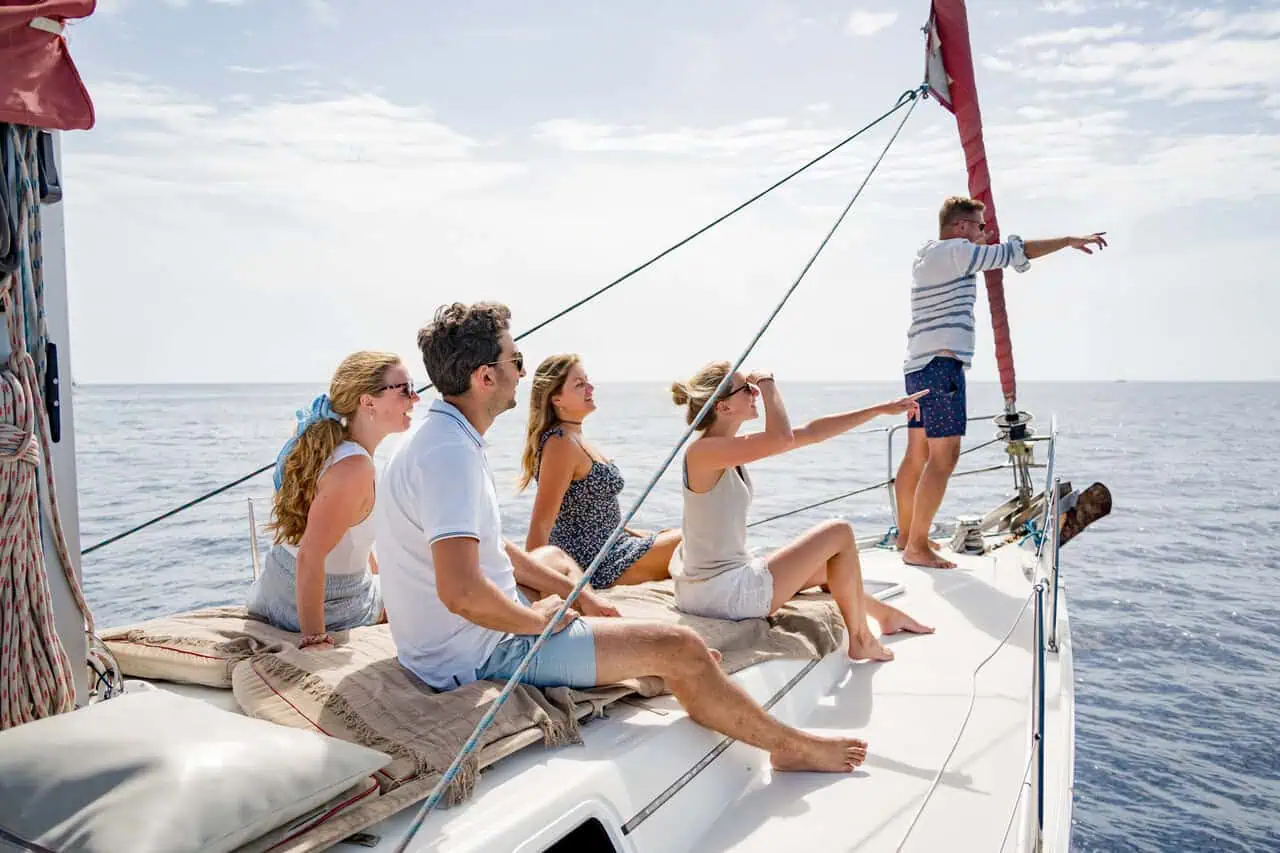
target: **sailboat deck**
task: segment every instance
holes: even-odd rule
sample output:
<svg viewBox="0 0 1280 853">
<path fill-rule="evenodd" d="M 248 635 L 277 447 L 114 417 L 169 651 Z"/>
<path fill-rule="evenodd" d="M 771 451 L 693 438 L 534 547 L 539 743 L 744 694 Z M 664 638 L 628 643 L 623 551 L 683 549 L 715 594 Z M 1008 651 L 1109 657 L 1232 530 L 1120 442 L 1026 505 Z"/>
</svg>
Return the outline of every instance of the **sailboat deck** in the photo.
<svg viewBox="0 0 1280 853">
<path fill-rule="evenodd" d="M 585 821 L 598 818 L 617 850 L 658 851 L 895 850 L 957 735 L 968 707 L 972 672 L 995 649 L 1025 607 L 1026 612 L 1009 639 L 980 674 L 974 710 L 948 768 L 903 850 L 997 850 L 1015 807 L 1029 755 L 1033 643 L 1031 584 L 1022 571 L 1033 556 L 1008 546 L 988 557 L 959 557 L 956 571 L 929 571 L 903 565 L 895 551 L 864 547 L 863 564 L 868 579 L 901 581 L 907 591 L 892 602 L 938 628 L 934 636 L 889 638 L 897 659 L 887 664 L 852 664 L 838 652 L 819 662 L 780 660 L 754 666 L 732 676 L 760 703 L 775 698 L 774 715 L 811 731 L 853 734 L 870 742 L 868 761 L 849 775 L 771 773 L 765 753 L 737 742 L 715 753 L 723 738 L 693 723 L 670 696 L 615 704 L 604 718 L 583 723 L 583 744 L 550 749 L 532 745 L 484 771 L 474 796 L 463 806 L 432 812 L 409 848 L 414 851 L 544 851 Z M 1047 656 L 1049 727 L 1067 726 L 1050 739 L 1049 773 L 1070 787 L 1069 741 L 1070 735 L 1069 654 Z M 394 850 L 413 819 L 416 804 L 368 829 L 360 844 L 347 841 L 332 848 L 347 853 Z M 1061 803 L 1046 802 L 1046 830 L 1060 818 Z M 1003 849 L 1013 850 L 1019 831 L 1015 824 Z M 573 849 L 611 849 L 579 843 Z M 1060 664 L 1067 682 L 1057 681 Z"/>
</svg>

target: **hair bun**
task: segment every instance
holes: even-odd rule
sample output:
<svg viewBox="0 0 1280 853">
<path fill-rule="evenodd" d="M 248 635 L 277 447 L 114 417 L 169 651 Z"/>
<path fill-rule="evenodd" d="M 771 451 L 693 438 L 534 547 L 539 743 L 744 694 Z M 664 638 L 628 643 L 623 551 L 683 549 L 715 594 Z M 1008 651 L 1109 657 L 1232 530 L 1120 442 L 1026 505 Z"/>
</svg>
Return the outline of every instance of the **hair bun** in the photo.
<svg viewBox="0 0 1280 853">
<path fill-rule="evenodd" d="M 679 406 L 688 405 L 690 398 L 687 387 L 681 382 L 672 382 L 671 388 L 671 392 L 674 403 Z"/>
</svg>

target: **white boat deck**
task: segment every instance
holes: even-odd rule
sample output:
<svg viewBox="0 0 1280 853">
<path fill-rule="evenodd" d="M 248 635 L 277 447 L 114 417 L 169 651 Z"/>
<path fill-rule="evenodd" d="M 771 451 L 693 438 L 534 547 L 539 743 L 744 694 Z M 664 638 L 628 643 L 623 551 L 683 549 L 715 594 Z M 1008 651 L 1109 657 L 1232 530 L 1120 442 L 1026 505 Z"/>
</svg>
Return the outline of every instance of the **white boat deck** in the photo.
<svg viewBox="0 0 1280 853">
<path fill-rule="evenodd" d="M 773 710 L 781 719 L 809 730 L 852 734 L 869 741 L 869 756 L 863 767 L 848 775 L 771 773 L 765 753 L 735 741 L 695 773 L 689 772 L 724 739 L 690 721 L 671 697 L 614 705 L 608 717 L 583 724 L 583 744 L 549 750 L 534 745 L 485 770 L 472 799 L 458 808 L 433 811 L 413 841 L 411 851 L 544 851 L 592 816 L 605 827 L 613 847 L 577 842 L 556 850 L 707 851 L 895 851 L 958 733 L 968 707 L 972 672 L 1010 630 L 1032 591 L 1022 568 L 1034 560 L 1030 552 L 1008 546 L 992 557 L 958 557 L 959 569 L 943 572 L 905 567 L 894 550 L 862 549 L 867 579 L 901 581 L 907 591 L 892 602 L 938 628 L 934 636 L 889 638 L 897 660 L 884 664 L 852 664 L 840 653 L 819 662 L 772 661 L 733 676 L 761 703 L 785 691 Z M 1003 849 L 1000 844 L 1017 801 L 1029 755 L 1034 611 L 1028 606 L 1017 629 L 980 675 L 973 713 L 945 774 L 903 850 L 1020 850 L 1016 822 Z M 1060 654 L 1046 653 L 1048 744 L 1045 809 L 1046 850 L 1061 850 L 1069 825 L 1072 711 L 1069 645 Z M 394 850 L 418 809 L 416 805 L 368 829 L 364 844 L 345 842 L 332 849 L 345 852 Z M 672 785 L 684 775 L 693 779 L 672 793 Z M 670 798 L 645 811 L 666 792 Z"/>
</svg>

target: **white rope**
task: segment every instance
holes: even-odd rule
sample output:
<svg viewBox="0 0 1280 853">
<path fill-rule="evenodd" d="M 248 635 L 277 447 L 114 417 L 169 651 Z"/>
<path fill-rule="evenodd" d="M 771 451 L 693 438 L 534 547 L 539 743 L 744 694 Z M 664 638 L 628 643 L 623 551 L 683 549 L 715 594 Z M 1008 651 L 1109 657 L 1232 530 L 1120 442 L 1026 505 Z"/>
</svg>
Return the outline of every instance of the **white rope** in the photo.
<svg viewBox="0 0 1280 853">
<path fill-rule="evenodd" d="M 42 360 L 47 331 L 43 307 L 37 153 L 38 130 L 0 124 L 7 138 L 6 185 L 0 188 L 13 201 L 18 225 L 18 269 L 0 280 L 0 305 L 6 317 L 11 356 L 0 369 L 0 730 L 75 709 L 74 667 L 57 633 L 43 547 L 38 471 L 43 464 L 51 534 L 68 584 L 90 637 L 93 631 L 92 616 L 81 591 L 63 532 L 50 460 L 49 426 L 42 395 L 41 368 L 31 356 L 32 345 Z"/>
<path fill-rule="evenodd" d="M 973 671 L 971 678 L 971 687 L 968 707 L 952 745 L 942 763 L 895 851 L 900 853 L 938 786 L 959 744 L 973 711 L 976 700 L 977 688 L 977 677 L 980 672 L 1008 642 L 1038 592 L 1034 588 L 1019 610 L 1016 618 L 1008 631 L 992 651 Z"/>
</svg>

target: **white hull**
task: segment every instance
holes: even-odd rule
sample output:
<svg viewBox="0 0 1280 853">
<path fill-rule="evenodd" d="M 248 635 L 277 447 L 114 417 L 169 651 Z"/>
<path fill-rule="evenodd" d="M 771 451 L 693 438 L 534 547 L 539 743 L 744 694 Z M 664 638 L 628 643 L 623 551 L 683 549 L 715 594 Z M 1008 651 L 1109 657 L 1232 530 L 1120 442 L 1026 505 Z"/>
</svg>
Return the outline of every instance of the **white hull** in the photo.
<svg viewBox="0 0 1280 853">
<path fill-rule="evenodd" d="M 929 571 L 902 565 L 897 552 L 861 544 L 867 578 L 902 583 L 906 591 L 893 603 L 938 628 L 935 635 L 890 640 L 897 659 L 887 664 L 852 664 L 839 652 L 819 662 L 771 661 L 732 676 L 758 702 L 776 701 L 771 712 L 791 724 L 815 731 L 853 734 L 871 744 L 866 764 L 852 775 L 773 773 L 762 751 L 735 742 L 711 759 L 723 738 L 691 722 L 671 697 L 621 703 L 582 727 L 583 744 L 552 749 L 530 746 L 484 771 L 473 798 L 460 807 L 433 811 L 409 848 L 413 851 L 542 851 L 592 817 L 600 822 L 616 850 L 649 853 L 779 851 L 1031 851 L 1036 808 L 1031 747 L 1034 648 L 1032 581 L 1023 573 L 1036 563 L 1033 551 L 1010 544 L 985 557 L 959 556 L 956 571 Z M 1074 695 L 1065 599 L 1059 599 L 1060 653 L 1046 652 L 1046 745 L 1043 850 L 1068 853 L 1070 838 L 1073 765 Z M 366 830 L 379 840 L 374 847 L 343 842 L 332 849 L 344 851 L 392 851 L 418 811 L 415 805 Z M 955 752 L 904 846 L 898 847 L 958 736 Z M 177 687 L 182 693 L 203 695 L 233 710 L 230 692 Z M 961 734 L 976 666 L 996 652 L 978 676 L 973 712 Z M 1021 619 L 1006 643 L 995 651 L 1021 614 Z"/>
</svg>

